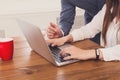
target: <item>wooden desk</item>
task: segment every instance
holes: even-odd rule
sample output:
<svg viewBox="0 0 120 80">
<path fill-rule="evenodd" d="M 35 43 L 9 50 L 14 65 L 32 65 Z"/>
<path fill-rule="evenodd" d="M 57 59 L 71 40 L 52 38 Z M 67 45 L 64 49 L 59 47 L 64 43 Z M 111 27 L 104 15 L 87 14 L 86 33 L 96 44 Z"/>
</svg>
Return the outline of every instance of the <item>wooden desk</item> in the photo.
<svg viewBox="0 0 120 80">
<path fill-rule="evenodd" d="M 20 38 L 15 38 L 14 41 L 15 47 L 14 56 L 13 60 L 7 61 L 0 61 L 0 80 L 120 80 L 120 62 L 111 62 L 97 61 L 93 60 L 85 61 L 81 61 L 68 65 L 60 67 L 57 67 L 50 63 L 40 56 L 34 52 L 33 52 L 29 46 L 26 41 Z M 87 41 L 78 42 L 73 44 L 75 45 L 82 48 L 94 48 L 99 47 L 98 45 L 93 42 L 89 41 L 91 40 L 85 40 Z"/>
</svg>

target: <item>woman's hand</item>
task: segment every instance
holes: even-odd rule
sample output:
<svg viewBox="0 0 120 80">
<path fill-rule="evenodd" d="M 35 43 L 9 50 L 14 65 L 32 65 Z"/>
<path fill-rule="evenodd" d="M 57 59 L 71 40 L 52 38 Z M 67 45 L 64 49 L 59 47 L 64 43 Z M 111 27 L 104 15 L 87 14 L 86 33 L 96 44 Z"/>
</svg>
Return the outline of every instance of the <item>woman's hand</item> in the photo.
<svg viewBox="0 0 120 80">
<path fill-rule="evenodd" d="M 62 38 L 52 39 L 47 40 L 45 41 L 49 44 L 51 44 L 51 46 L 59 46 L 63 45 L 66 41 L 66 40 L 63 36 Z"/>
<path fill-rule="evenodd" d="M 68 47 L 64 49 L 61 51 L 61 55 L 70 54 L 70 56 L 65 57 L 64 60 L 74 59 L 85 60 L 91 59 L 95 59 L 96 55 L 95 54 L 95 50 L 85 50 L 78 48 L 74 46 L 69 46 L 71 47 Z"/>
<path fill-rule="evenodd" d="M 72 42 L 72 36 L 70 35 L 67 36 L 59 38 L 46 40 L 47 43 L 52 45 L 53 46 L 60 46 L 67 42 Z"/>
</svg>

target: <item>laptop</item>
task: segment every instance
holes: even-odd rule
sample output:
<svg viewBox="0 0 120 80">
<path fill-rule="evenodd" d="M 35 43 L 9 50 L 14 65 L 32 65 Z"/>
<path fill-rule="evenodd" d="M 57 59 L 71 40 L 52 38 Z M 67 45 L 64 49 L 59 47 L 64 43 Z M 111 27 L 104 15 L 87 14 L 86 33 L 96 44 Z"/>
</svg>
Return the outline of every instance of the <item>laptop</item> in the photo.
<svg viewBox="0 0 120 80">
<path fill-rule="evenodd" d="M 77 61 L 79 61 L 74 59 L 68 60 L 63 60 L 63 56 L 60 55 L 60 53 L 61 49 L 66 47 L 67 46 L 71 46 L 70 44 L 66 44 L 60 47 L 52 47 L 52 46 L 47 44 L 41 31 L 40 28 L 39 28 L 36 26 L 20 19 L 17 19 L 17 22 L 21 29 L 28 43 L 32 49 L 33 50 L 40 55 L 50 62 L 57 66 L 62 66 L 68 64 L 73 63 Z M 65 55 L 68 56 L 70 55 Z"/>
</svg>

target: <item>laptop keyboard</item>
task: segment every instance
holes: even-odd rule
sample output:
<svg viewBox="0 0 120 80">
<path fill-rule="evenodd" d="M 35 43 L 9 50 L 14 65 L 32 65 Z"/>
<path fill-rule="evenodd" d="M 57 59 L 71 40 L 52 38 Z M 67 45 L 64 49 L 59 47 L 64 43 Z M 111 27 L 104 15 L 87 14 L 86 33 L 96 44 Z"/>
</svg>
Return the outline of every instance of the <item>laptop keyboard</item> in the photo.
<svg viewBox="0 0 120 80">
<path fill-rule="evenodd" d="M 63 59 L 64 57 L 60 55 L 60 53 L 61 49 L 56 46 L 52 47 L 50 44 L 49 47 L 56 61 L 60 62 L 64 62 L 69 60 L 65 60 Z"/>
</svg>

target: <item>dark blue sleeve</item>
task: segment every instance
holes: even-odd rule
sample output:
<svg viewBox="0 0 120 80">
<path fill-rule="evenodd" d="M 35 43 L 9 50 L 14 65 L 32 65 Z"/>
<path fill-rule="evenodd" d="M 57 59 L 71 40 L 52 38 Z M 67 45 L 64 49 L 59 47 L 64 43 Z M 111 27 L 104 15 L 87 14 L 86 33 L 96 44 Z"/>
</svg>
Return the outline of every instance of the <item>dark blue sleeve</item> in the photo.
<svg viewBox="0 0 120 80">
<path fill-rule="evenodd" d="M 71 3 L 69 0 L 61 0 L 61 7 L 60 20 L 59 24 L 64 33 L 64 35 L 67 35 L 70 31 L 72 27 L 74 21 L 75 13 L 75 8 L 77 7 L 72 4 Z"/>
<path fill-rule="evenodd" d="M 78 7 L 85 10 L 85 11 L 87 15 L 85 15 L 85 19 L 87 20 L 87 18 L 91 20 L 87 21 L 87 22 L 91 21 L 93 17 L 97 14 L 104 4 L 105 0 L 61 0 L 61 7 L 60 20 L 59 24 L 64 33 L 64 35 L 70 34 L 69 33 L 70 31 L 74 22 L 74 20 L 76 12 L 75 9 L 76 11 L 76 7 Z"/>
</svg>

